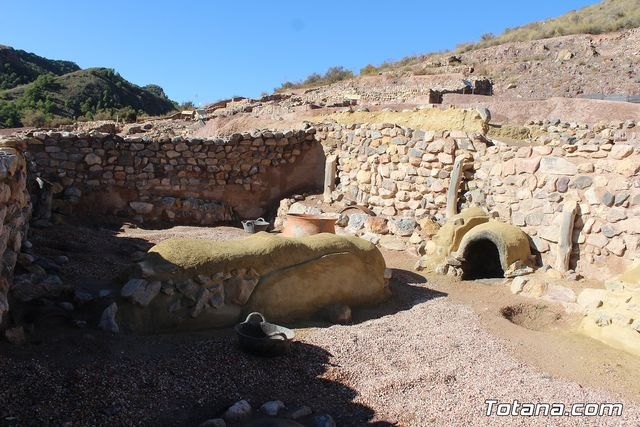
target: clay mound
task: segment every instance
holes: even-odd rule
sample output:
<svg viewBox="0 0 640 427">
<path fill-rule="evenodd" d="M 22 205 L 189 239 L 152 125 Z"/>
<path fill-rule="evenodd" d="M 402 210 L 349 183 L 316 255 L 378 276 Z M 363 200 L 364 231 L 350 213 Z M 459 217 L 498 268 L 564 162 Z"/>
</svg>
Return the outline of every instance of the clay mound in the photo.
<svg viewBox="0 0 640 427">
<path fill-rule="evenodd" d="M 172 330 L 195 330 L 231 326 L 252 311 L 261 311 L 269 320 L 287 322 L 310 318 L 322 309 L 334 304 L 345 304 L 355 307 L 379 303 L 389 296 L 388 286 L 384 277 L 385 263 L 381 253 L 373 244 L 362 239 L 325 233 L 301 238 L 286 238 L 262 232 L 241 240 L 223 242 L 189 239 L 168 239 L 151 248 L 145 259 L 140 263 L 141 279 L 132 279 L 123 287 L 122 295 L 132 301 L 123 306 L 120 316 L 126 329 L 138 332 L 158 332 Z"/>
</svg>

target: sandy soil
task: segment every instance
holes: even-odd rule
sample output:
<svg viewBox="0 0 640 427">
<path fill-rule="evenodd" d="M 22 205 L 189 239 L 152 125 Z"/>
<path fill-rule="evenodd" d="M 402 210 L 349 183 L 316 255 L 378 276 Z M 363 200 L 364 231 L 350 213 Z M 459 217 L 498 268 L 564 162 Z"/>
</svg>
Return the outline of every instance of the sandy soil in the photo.
<svg viewBox="0 0 640 427">
<path fill-rule="evenodd" d="M 247 399 L 255 408 L 267 400 L 279 399 L 291 406 L 306 404 L 319 413 L 330 413 L 341 426 L 384 425 L 416 426 L 437 425 L 584 425 L 584 418 L 485 418 L 485 398 L 506 402 L 626 402 L 623 418 L 589 419 L 601 425 L 638 425 L 640 421 L 640 360 L 571 332 L 573 319 L 560 316 L 553 306 L 542 309 L 546 320 L 515 325 L 501 315 L 502 307 L 531 302 L 511 295 L 501 281 L 452 282 L 442 278 L 421 276 L 410 271 L 415 259 L 401 252 L 384 252 L 389 267 L 394 267 L 393 299 L 378 307 L 354 311 L 354 325 L 332 326 L 315 322 L 297 326 L 298 340 L 288 356 L 267 360 L 247 356 L 238 350 L 231 330 L 175 335 L 143 336 L 109 335 L 96 329 L 90 306 L 81 306 L 69 316 L 35 316 L 33 340 L 21 347 L 0 344 L 0 425 L 195 425 L 218 414 L 238 399 Z M 168 230 L 148 230 L 114 224 L 102 227 L 73 225 L 32 231 L 35 251 L 50 255 L 67 252 L 71 259 L 62 274 L 80 284 L 86 276 L 118 288 L 118 280 L 136 253 L 169 236 L 221 239 L 244 237 L 242 230 L 229 228 L 176 227 Z M 85 319 L 90 323 L 86 329 L 73 328 L 71 320 Z"/>
</svg>

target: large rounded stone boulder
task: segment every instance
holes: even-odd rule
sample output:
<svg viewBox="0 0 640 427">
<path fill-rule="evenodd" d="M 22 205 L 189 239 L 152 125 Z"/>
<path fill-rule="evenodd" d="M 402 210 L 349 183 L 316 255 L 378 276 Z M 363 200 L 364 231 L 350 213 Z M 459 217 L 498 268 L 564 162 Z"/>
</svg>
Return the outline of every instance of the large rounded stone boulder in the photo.
<svg viewBox="0 0 640 427">
<path fill-rule="evenodd" d="M 381 253 L 373 244 L 355 237 L 321 234 L 300 238 L 287 238 L 262 232 L 241 240 L 221 242 L 216 241 L 181 239 L 168 239 L 151 248 L 140 266 L 139 276 L 130 280 L 122 289 L 121 294 L 127 301 L 119 310 L 118 317 L 123 329 L 142 333 L 176 330 L 194 330 L 229 326 L 235 324 L 249 312 L 260 311 L 270 320 L 286 323 L 309 318 L 328 306 L 335 304 L 345 304 L 355 307 L 379 303 L 390 295 L 387 282 L 384 277 L 385 263 Z"/>
</svg>

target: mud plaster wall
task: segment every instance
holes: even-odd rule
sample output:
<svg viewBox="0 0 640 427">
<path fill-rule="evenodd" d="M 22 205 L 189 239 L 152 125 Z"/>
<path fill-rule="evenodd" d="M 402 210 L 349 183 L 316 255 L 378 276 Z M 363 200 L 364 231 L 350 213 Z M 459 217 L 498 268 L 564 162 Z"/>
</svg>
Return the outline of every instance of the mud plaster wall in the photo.
<svg viewBox="0 0 640 427">
<path fill-rule="evenodd" d="M 490 146 L 482 135 L 455 131 L 436 132 L 411 129 L 389 124 L 328 125 L 318 128 L 318 138 L 322 140 L 327 154 L 336 154 L 338 159 L 337 185 L 333 199 L 343 198 L 370 207 L 376 215 L 390 218 L 412 218 L 418 220 L 430 216 L 440 219 L 444 217 L 447 190 L 455 156 L 466 155 L 471 166 L 465 172 L 460 196 L 461 206 L 480 206 L 498 215 L 502 220 L 520 227 L 531 236 L 544 264 L 554 265 L 559 234 L 559 221 L 564 201 L 576 200 L 579 207 L 573 235 L 573 246 L 570 267 L 590 277 L 604 279 L 624 270 L 637 255 L 640 241 L 640 141 L 628 129 L 633 123 L 613 123 L 591 127 L 573 124 L 537 128 L 538 136 L 532 144 Z"/>
<path fill-rule="evenodd" d="M 35 133 L 28 140 L 28 157 L 38 175 L 53 183 L 58 183 L 61 191 L 54 198 L 54 209 L 65 214 L 113 214 L 153 221 L 165 221 L 182 224 L 212 224 L 232 220 L 234 216 L 253 218 L 263 215 L 283 197 L 293 192 L 322 187 L 324 168 L 324 154 L 320 145 L 314 140 L 314 129 L 296 131 L 235 134 L 224 140 L 183 139 L 179 137 L 154 140 L 139 138 L 124 138 L 110 134 Z"/>
<path fill-rule="evenodd" d="M 6 324 L 6 315 L 9 309 L 8 295 L 13 273 L 27 230 L 27 226 L 31 211 L 31 205 L 27 189 L 26 176 L 26 163 L 21 149 L 7 146 L 0 141 L 0 329 Z"/>
</svg>

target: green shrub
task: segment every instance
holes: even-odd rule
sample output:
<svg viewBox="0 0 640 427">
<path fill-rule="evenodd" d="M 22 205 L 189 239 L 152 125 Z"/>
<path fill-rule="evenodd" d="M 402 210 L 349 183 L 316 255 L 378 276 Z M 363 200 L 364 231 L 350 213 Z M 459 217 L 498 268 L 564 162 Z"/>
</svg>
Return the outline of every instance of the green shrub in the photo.
<svg viewBox="0 0 640 427">
<path fill-rule="evenodd" d="M 378 68 L 372 65 L 371 63 L 360 69 L 360 75 L 376 75 L 379 73 Z"/>
<path fill-rule="evenodd" d="M 27 110 L 23 112 L 21 121 L 24 126 L 38 127 L 42 127 L 46 126 L 48 122 L 47 117 L 43 112 L 35 110 Z"/>
</svg>

